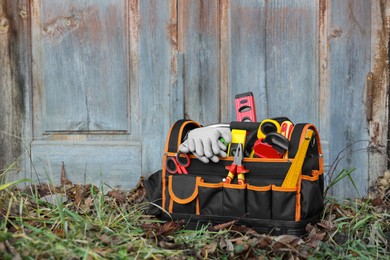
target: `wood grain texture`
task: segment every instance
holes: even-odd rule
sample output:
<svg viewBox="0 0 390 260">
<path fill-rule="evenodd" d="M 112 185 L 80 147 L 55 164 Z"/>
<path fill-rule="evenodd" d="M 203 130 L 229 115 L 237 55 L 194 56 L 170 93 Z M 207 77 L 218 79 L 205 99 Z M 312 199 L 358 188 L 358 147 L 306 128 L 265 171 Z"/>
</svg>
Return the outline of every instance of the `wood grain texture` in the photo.
<svg viewBox="0 0 390 260">
<path fill-rule="evenodd" d="M 229 66 L 229 93 L 225 93 L 230 101 L 229 114 L 231 120 L 236 120 L 235 106 L 234 103 L 235 95 L 241 93 L 250 91 L 253 92 L 256 105 L 256 109 L 257 119 L 260 120 L 268 117 L 269 112 L 267 108 L 266 85 L 266 32 L 266 12 L 267 14 L 266 6 L 264 1 L 256 1 L 250 0 L 246 1 L 230 0 L 231 8 L 230 41 Z"/>
<path fill-rule="evenodd" d="M 24 167 L 16 159 L 23 154 L 23 140 L 24 128 L 23 130 L 24 110 L 23 97 L 24 89 L 29 83 L 30 76 L 29 65 L 29 45 L 28 12 L 25 1 L 9 1 L 1 0 L 0 3 L 0 173 L 13 163 L 17 161 L 17 168 L 13 168 L 12 172 L 8 172 L 6 178 L 15 176 L 20 167 Z"/>
<path fill-rule="evenodd" d="M 266 100 L 266 108 L 264 108 L 269 117 L 281 115 L 285 115 L 295 122 L 310 122 L 316 124 L 319 122 L 318 110 L 318 96 L 319 92 L 318 87 L 318 51 L 317 47 L 318 37 L 318 5 L 317 1 L 269 1 L 267 6 L 266 21 L 266 38 L 265 42 L 266 48 L 266 73 L 266 92 L 265 96 Z"/>
<path fill-rule="evenodd" d="M 88 181 L 92 181 L 96 174 L 101 173 L 101 178 L 113 185 L 119 185 L 124 188 L 129 188 L 136 184 L 142 171 L 141 154 L 141 146 L 138 138 L 140 124 L 138 112 L 139 86 L 139 69 L 138 49 L 139 29 L 138 4 L 135 0 L 128 3 L 124 1 L 75 1 L 71 2 L 57 1 L 36 1 L 32 4 L 32 38 L 34 86 L 33 91 L 34 140 L 31 144 L 32 161 L 31 168 L 36 170 L 37 176 L 44 176 L 47 165 L 60 165 L 61 158 L 65 158 L 75 180 L 79 181 L 83 172 L 81 168 L 88 164 L 87 171 L 94 174 Z M 51 177 L 58 180 L 59 172 L 53 171 Z M 133 81 L 130 77 L 136 77 Z"/>
<path fill-rule="evenodd" d="M 372 0 L 371 19 L 371 69 L 373 76 L 373 82 L 371 91 L 372 97 L 372 107 L 367 107 L 369 102 L 366 102 L 366 108 L 372 111 L 370 123 L 368 121 L 370 135 L 373 149 L 370 150 L 369 157 L 369 185 L 373 185 L 379 176 L 382 176 L 385 171 L 388 167 L 389 163 L 386 157 L 389 153 L 388 146 L 389 142 L 388 138 L 389 128 L 389 90 L 387 86 L 389 86 L 389 57 L 390 52 L 389 48 L 390 36 L 390 1 L 380 0 Z"/>
<path fill-rule="evenodd" d="M 130 142 L 94 142 L 90 141 L 86 142 L 70 142 L 38 141 L 32 143 L 32 159 L 34 163 L 34 170 L 29 177 L 44 184 L 49 182 L 59 186 L 62 161 L 64 162 L 68 179 L 74 183 L 83 184 L 93 184 L 100 187 L 101 183 L 113 188 L 130 189 L 138 182 L 141 170 L 141 165 L 139 162 L 139 155 L 141 152 L 141 147 L 140 143 Z"/>
<path fill-rule="evenodd" d="M 330 92 L 329 117 L 330 141 L 330 162 L 334 161 L 339 152 L 346 148 L 346 150 L 343 154 L 343 158 L 340 162 L 334 174 L 340 172 L 343 168 L 350 169 L 356 168 L 355 172 L 352 177 L 357 187 L 359 194 L 364 194 L 368 183 L 368 154 L 367 150 L 369 138 L 365 113 L 365 93 L 366 75 L 370 71 L 371 49 L 370 41 L 371 29 L 371 24 L 366 21 L 371 21 L 371 1 L 357 0 L 359 1 L 332 1 L 330 7 L 330 80 L 329 84 Z M 333 194 L 342 197 L 353 197 L 357 195 L 352 184 L 347 177 L 333 189 Z"/>
<path fill-rule="evenodd" d="M 179 51 L 184 53 L 184 68 L 185 72 L 184 81 L 184 89 L 185 97 L 184 101 L 186 117 L 207 124 L 219 122 L 219 38 L 218 1 L 209 1 L 203 0 L 197 1 L 185 0 L 178 2 L 179 24 L 178 32 L 179 42 Z"/>
<path fill-rule="evenodd" d="M 162 150 L 165 144 L 165 140 L 171 123 L 171 118 L 170 113 L 177 108 L 171 106 L 170 74 L 171 62 L 171 51 L 169 34 L 170 16 L 170 0 L 159 1 L 151 0 L 149 1 L 139 1 L 140 29 L 139 50 L 140 60 L 139 77 L 140 99 L 140 116 L 142 151 L 142 170 L 144 174 L 149 174 L 161 168 Z"/>
<path fill-rule="evenodd" d="M 43 86 L 41 95 L 38 99 L 42 103 L 42 110 L 37 112 L 42 114 L 42 129 L 36 129 L 36 135 L 48 130 L 76 130 L 80 131 L 99 130 L 128 130 L 127 108 L 128 100 L 127 77 L 128 73 L 127 46 L 125 12 L 124 2 L 109 1 L 87 2 L 76 2 L 70 3 L 62 1 L 43 1 L 41 7 L 40 22 L 38 30 L 42 37 L 42 59 L 41 63 Z"/>
</svg>

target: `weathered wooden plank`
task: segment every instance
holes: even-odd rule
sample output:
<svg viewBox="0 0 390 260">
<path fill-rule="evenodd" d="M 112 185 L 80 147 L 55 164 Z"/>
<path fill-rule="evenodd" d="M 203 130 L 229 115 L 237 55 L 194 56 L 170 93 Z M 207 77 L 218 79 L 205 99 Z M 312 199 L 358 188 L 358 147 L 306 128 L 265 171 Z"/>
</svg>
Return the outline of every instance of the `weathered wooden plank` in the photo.
<svg viewBox="0 0 390 260">
<path fill-rule="evenodd" d="M 55 186 L 60 184 L 62 162 L 64 162 L 68 179 L 74 183 L 85 184 L 93 184 L 100 187 L 101 183 L 113 188 L 130 189 L 138 182 L 141 173 L 141 165 L 139 162 L 139 156 L 141 152 L 141 144 L 133 142 L 94 142 L 90 141 L 84 142 L 66 142 L 44 141 L 32 142 L 32 159 L 34 163 L 34 170 L 29 177 L 42 183 L 52 182 Z"/>
<path fill-rule="evenodd" d="M 231 0 L 219 0 L 219 17 L 220 23 L 219 27 L 220 33 L 220 55 L 219 59 L 220 75 L 220 116 L 221 122 L 228 122 L 232 120 L 231 99 L 231 95 L 229 95 L 229 91 L 230 83 L 229 85 L 230 65 L 229 61 L 231 49 L 231 29 L 230 31 L 231 23 Z"/>
<path fill-rule="evenodd" d="M 41 22 L 38 28 L 42 41 L 42 56 L 43 84 L 43 92 L 39 99 L 43 102 L 42 111 L 37 112 L 43 114 L 42 130 L 36 128 L 37 132 L 51 130 L 128 130 L 127 112 L 128 96 L 127 79 L 128 75 L 127 42 L 125 29 L 127 25 L 124 2 L 111 1 L 80 2 L 46 1 L 42 2 L 40 17 Z"/>
<path fill-rule="evenodd" d="M 268 117 L 266 90 L 266 35 L 266 6 L 264 1 L 245 0 L 247 1 L 230 0 L 231 10 L 231 22 L 229 64 L 229 88 L 228 99 L 230 102 L 229 110 L 230 120 L 236 120 L 234 100 L 236 94 L 252 91 L 254 95 L 256 106 L 256 112 L 258 120 Z"/>
<path fill-rule="evenodd" d="M 318 126 L 320 130 L 321 134 L 321 143 L 323 152 L 325 168 L 325 172 L 327 172 L 330 164 L 329 159 L 329 139 L 330 141 L 329 132 L 329 105 L 330 99 L 329 76 L 329 56 L 330 54 L 329 37 L 328 38 L 329 33 L 330 5 L 329 7 L 330 0 L 323 0 L 319 2 L 318 25 L 319 42 L 318 40 L 319 78 L 319 98 L 318 102 L 319 110 L 319 117 Z"/>
<path fill-rule="evenodd" d="M 371 70 L 373 73 L 373 79 L 371 92 L 372 96 L 371 108 L 369 102 L 366 102 L 367 109 L 371 109 L 372 112 L 369 124 L 370 135 L 373 146 L 376 149 L 371 149 L 369 155 L 369 176 L 368 174 L 369 185 L 374 184 L 378 177 L 383 175 L 384 171 L 388 168 L 388 162 L 387 157 L 390 153 L 386 149 L 388 146 L 389 117 L 388 113 L 389 109 L 388 99 L 389 73 L 389 53 L 390 31 L 390 1 L 372 0 L 371 20 Z"/>
<path fill-rule="evenodd" d="M 360 194 L 363 195 L 366 191 L 368 179 L 368 155 L 367 150 L 369 137 L 365 113 L 365 93 L 366 75 L 370 71 L 371 49 L 371 44 L 370 40 L 371 32 L 371 13 L 371 1 L 358 0 L 350 1 L 331 1 L 330 8 L 330 78 L 329 131 L 331 139 L 329 140 L 330 154 L 330 162 L 334 161 L 339 152 L 346 148 L 343 157 L 334 173 L 335 175 L 343 169 L 357 168 L 352 177 Z M 342 197 L 352 197 L 357 196 L 353 186 L 347 177 L 333 189 L 333 194 Z"/>
<path fill-rule="evenodd" d="M 306 1 L 304 0 L 292 1 L 278 0 L 280 1 L 268 1 L 266 17 L 266 38 L 264 43 L 266 50 L 266 69 L 265 73 L 266 81 L 266 90 L 264 104 L 259 110 L 259 114 L 262 115 L 262 110 L 267 112 L 267 116 L 276 116 L 285 115 L 295 122 L 309 122 L 317 124 L 319 120 L 318 111 L 318 97 L 319 93 L 318 88 L 318 51 L 317 47 L 318 37 L 318 1 Z"/>
<path fill-rule="evenodd" d="M 129 95 L 131 96 L 130 101 L 130 105 L 128 109 L 130 136 L 130 140 L 139 140 L 140 132 L 140 128 L 139 123 L 140 121 L 139 102 L 139 40 L 140 20 L 139 13 L 138 0 L 130 0 L 127 9 L 128 28 L 126 29 L 129 40 L 129 58 L 128 56 L 129 64 L 129 79 L 128 79 L 130 91 Z"/>
<path fill-rule="evenodd" d="M 29 42 L 30 44 L 28 25 L 28 13 L 26 1 L 6 1 L 2 0 L 0 3 L 0 130 L 0 173 L 8 167 L 8 166 L 17 161 L 17 158 L 23 154 L 23 137 L 24 104 L 22 104 L 24 89 L 29 83 L 29 75 L 30 71 L 29 60 Z M 11 176 L 5 176 L 12 178 L 15 172 L 12 172 Z M 23 165 L 17 163 L 19 167 Z"/>
<path fill-rule="evenodd" d="M 142 150 L 142 173 L 149 174 L 161 168 L 161 158 L 166 136 L 170 126 L 171 110 L 177 109 L 170 106 L 171 102 L 170 93 L 170 79 L 171 57 L 169 32 L 170 18 L 170 0 L 159 1 L 150 0 L 148 1 L 139 1 L 140 28 L 139 37 L 139 54 L 140 58 L 139 71 L 140 103 L 141 134 Z"/>
<path fill-rule="evenodd" d="M 179 42 L 178 44 L 180 52 L 184 53 L 184 66 L 185 70 L 184 85 L 184 89 L 185 97 L 184 101 L 186 117 L 187 117 L 205 124 L 219 122 L 219 30 L 218 1 L 210 1 L 202 0 L 198 1 L 184 0 L 178 2 L 179 23 L 178 34 Z"/>
</svg>

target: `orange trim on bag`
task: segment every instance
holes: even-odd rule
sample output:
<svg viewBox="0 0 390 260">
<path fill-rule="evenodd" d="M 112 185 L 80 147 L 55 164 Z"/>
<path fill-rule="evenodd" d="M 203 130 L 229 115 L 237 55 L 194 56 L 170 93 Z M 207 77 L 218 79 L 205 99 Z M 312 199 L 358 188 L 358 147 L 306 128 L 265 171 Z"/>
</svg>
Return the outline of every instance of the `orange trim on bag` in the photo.
<svg viewBox="0 0 390 260">
<path fill-rule="evenodd" d="M 303 175 L 301 176 L 302 178 L 300 179 L 311 181 L 317 181 L 319 179 L 319 175 L 317 174 L 316 174 L 312 176 L 307 175 Z"/>
<path fill-rule="evenodd" d="M 247 188 L 248 190 L 261 191 L 267 191 L 271 190 L 271 185 L 265 186 L 255 186 L 248 184 L 247 183 Z"/>
<path fill-rule="evenodd" d="M 239 189 L 246 189 L 246 184 L 238 184 L 226 183 L 222 183 L 222 185 L 224 188 Z"/>
<path fill-rule="evenodd" d="M 173 212 L 173 201 L 171 198 L 169 202 L 168 212 L 171 213 Z"/>
<path fill-rule="evenodd" d="M 197 178 L 197 186 L 212 188 L 220 188 L 224 185 L 223 184 L 222 182 L 218 183 L 205 183 L 203 179 L 201 178 L 200 178 L 199 182 Z"/>
<path fill-rule="evenodd" d="M 175 195 L 173 190 L 172 177 L 174 176 L 169 176 L 168 179 L 168 191 L 171 198 L 171 202 L 172 200 L 175 202 L 179 204 L 187 204 L 191 202 L 197 197 L 198 193 L 198 189 L 196 183 L 197 183 L 197 179 L 201 177 L 196 177 L 195 187 L 193 193 L 187 198 L 180 198 Z"/>
<path fill-rule="evenodd" d="M 271 189 L 276 191 L 283 192 L 295 192 L 297 191 L 297 187 L 284 187 L 273 185 L 271 185 Z"/>
<path fill-rule="evenodd" d="M 296 198 L 296 204 L 295 217 L 295 221 L 299 221 L 301 217 L 301 178 L 298 183 Z M 302 175 L 301 176 L 302 178 Z"/>
<path fill-rule="evenodd" d="M 199 199 L 197 199 L 196 202 L 196 215 L 200 215 L 200 208 Z"/>
</svg>

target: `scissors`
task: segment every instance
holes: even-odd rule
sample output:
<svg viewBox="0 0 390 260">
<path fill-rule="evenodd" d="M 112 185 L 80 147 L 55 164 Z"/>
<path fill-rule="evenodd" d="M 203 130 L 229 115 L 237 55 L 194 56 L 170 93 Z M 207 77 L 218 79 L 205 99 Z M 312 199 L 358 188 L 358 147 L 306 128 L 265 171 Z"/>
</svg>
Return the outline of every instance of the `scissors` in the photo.
<svg viewBox="0 0 390 260">
<path fill-rule="evenodd" d="M 176 157 L 169 157 L 166 162 L 166 168 L 169 173 L 174 174 L 188 174 L 188 172 L 186 168 L 190 165 L 190 159 L 188 155 L 187 154 L 180 151 L 178 151 L 175 156 Z"/>
</svg>

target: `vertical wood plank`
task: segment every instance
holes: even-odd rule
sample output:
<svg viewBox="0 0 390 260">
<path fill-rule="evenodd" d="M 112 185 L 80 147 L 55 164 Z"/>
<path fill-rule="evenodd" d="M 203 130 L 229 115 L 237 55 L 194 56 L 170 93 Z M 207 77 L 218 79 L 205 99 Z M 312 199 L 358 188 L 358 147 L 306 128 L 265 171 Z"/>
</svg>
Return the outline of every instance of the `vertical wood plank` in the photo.
<svg viewBox="0 0 390 260">
<path fill-rule="evenodd" d="M 188 0 L 178 1 L 179 27 L 179 51 L 184 53 L 184 61 L 185 76 L 184 81 L 185 101 L 184 99 L 186 117 L 190 118 L 204 124 L 214 123 L 218 121 L 220 112 L 219 111 L 219 38 L 218 1 L 208 1 L 204 0 L 196 1 Z"/>
<path fill-rule="evenodd" d="M 317 43 L 318 41 L 318 1 L 306 1 L 302 0 L 294 1 L 279 0 L 277 1 L 269 1 L 267 6 L 266 21 L 266 38 L 265 42 L 266 48 L 266 92 L 265 97 L 267 102 L 265 107 L 259 109 L 261 115 L 261 110 L 267 111 L 270 117 L 281 115 L 287 116 L 295 122 L 310 122 L 318 125 L 318 57 Z"/>
<path fill-rule="evenodd" d="M 219 17 L 220 23 L 219 27 L 220 35 L 220 84 L 220 122 L 229 122 L 232 120 L 231 113 L 232 113 L 231 108 L 231 95 L 229 95 L 229 87 L 230 89 L 229 80 L 229 67 L 230 69 L 229 62 L 231 50 L 231 29 L 230 31 L 231 23 L 231 0 L 219 0 Z"/>
<path fill-rule="evenodd" d="M 329 30 L 330 12 L 329 14 L 330 4 L 330 0 L 320 0 L 319 3 L 318 19 L 319 41 L 318 47 L 319 63 L 319 115 L 318 126 L 321 133 L 321 143 L 324 157 L 325 171 L 327 173 L 330 165 L 329 158 L 329 116 L 330 90 L 329 83 L 330 67 L 329 69 L 330 61 L 330 57 Z"/>
<path fill-rule="evenodd" d="M 388 89 L 389 83 L 389 60 L 390 22 L 390 1 L 373 0 L 371 12 L 371 60 L 371 71 L 373 72 L 372 105 L 369 109 L 372 109 L 372 119 L 369 123 L 369 128 L 372 144 L 374 149 L 370 149 L 369 158 L 369 173 L 368 177 L 369 185 L 373 185 L 379 176 L 383 175 L 384 171 L 388 168 L 388 163 L 387 158 L 388 154 L 386 148 L 388 145 L 389 105 Z"/>
<path fill-rule="evenodd" d="M 130 136 L 131 140 L 139 140 L 140 135 L 140 131 L 141 126 L 139 122 L 141 121 L 140 114 L 140 107 L 139 98 L 135 98 L 140 96 L 139 77 L 139 64 L 140 60 L 139 53 L 139 38 L 140 24 L 139 5 L 138 0 L 130 0 L 128 6 L 128 22 L 129 26 L 128 30 L 129 44 L 129 79 L 130 88 L 129 92 L 131 97 L 130 102 L 130 106 L 128 109 L 128 113 L 130 117 Z"/>
<path fill-rule="evenodd" d="M 139 38 L 139 53 L 140 61 L 139 74 L 140 100 L 141 135 L 142 149 L 142 165 L 143 173 L 148 174 L 161 168 L 161 158 L 166 136 L 170 126 L 170 110 L 176 108 L 171 108 L 170 87 L 171 52 L 169 28 L 170 24 L 170 0 L 149 0 L 147 1 L 139 1 L 140 29 Z"/>
<path fill-rule="evenodd" d="M 343 158 L 334 172 L 335 175 L 343 169 L 351 169 L 356 168 L 355 172 L 352 176 L 360 195 L 364 194 L 367 187 L 368 177 L 368 155 L 367 150 L 369 138 L 365 113 L 365 92 L 366 76 L 371 67 L 370 63 L 371 57 L 371 44 L 370 40 L 371 32 L 371 10 L 371 1 L 358 0 L 348 1 L 331 1 L 330 20 L 330 83 L 329 125 L 331 140 L 329 140 L 330 154 L 330 162 L 334 161 L 339 152 L 346 149 L 342 154 Z M 340 197 L 355 197 L 357 194 L 352 184 L 348 178 L 344 178 L 331 193 Z"/>
<path fill-rule="evenodd" d="M 236 119 L 234 100 L 236 94 L 251 91 L 253 92 L 256 105 L 257 120 L 264 119 L 268 114 L 266 90 L 266 33 L 266 10 L 265 1 L 244 0 L 246 1 L 231 0 L 231 46 L 229 56 L 229 65 L 230 69 L 229 76 L 229 115 L 232 121 Z"/>
<path fill-rule="evenodd" d="M 30 51 L 29 53 L 30 39 L 28 6 L 26 1 L 0 1 L 0 99 L 0 174 L 12 164 L 16 162 L 17 167 L 10 170 L 5 177 L 11 179 L 16 179 L 18 173 L 23 165 L 17 158 L 25 152 L 24 145 L 26 139 L 22 138 L 24 133 L 24 113 L 27 109 L 23 103 L 23 95 L 26 88 L 30 83 Z"/>
<path fill-rule="evenodd" d="M 184 54 L 178 51 L 178 4 L 177 0 L 170 0 L 170 16 L 169 25 L 170 53 L 170 81 L 171 113 L 170 122 L 172 124 L 178 120 L 184 118 L 184 81 L 183 83 L 184 75 Z"/>
</svg>

